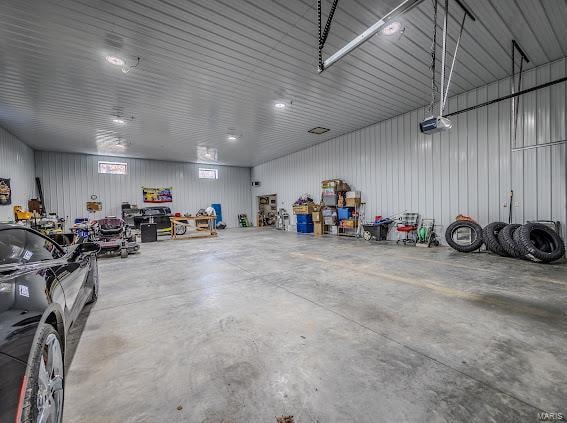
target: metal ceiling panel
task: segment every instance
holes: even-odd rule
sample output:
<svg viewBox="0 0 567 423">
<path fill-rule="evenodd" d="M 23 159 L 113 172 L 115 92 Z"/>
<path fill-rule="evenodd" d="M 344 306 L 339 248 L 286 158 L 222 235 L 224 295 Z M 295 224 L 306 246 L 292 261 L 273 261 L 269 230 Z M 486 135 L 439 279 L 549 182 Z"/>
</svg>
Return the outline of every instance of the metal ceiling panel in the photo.
<svg viewBox="0 0 567 423">
<path fill-rule="evenodd" d="M 433 25 L 431 1 L 425 2 L 400 19 L 406 31 L 399 37 L 377 36 L 320 76 L 316 71 L 316 5 L 314 0 L 207 0 L 5 0 L 0 5 L 0 124 L 35 149 L 186 161 L 204 161 L 197 154 L 198 145 L 218 149 L 218 163 L 245 166 L 255 165 L 420 107 L 430 102 L 430 48 Z M 567 6 L 565 0 L 477 0 L 468 4 L 479 19 L 466 24 L 450 95 L 461 93 L 507 76 L 510 66 L 510 42 L 517 38 L 535 66 L 563 57 L 567 51 Z M 340 0 L 326 47 L 326 54 L 333 53 L 398 4 L 398 0 Z M 462 12 L 451 0 L 448 47 L 454 48 Z M 140 57 L 140 65 L 126 74 L 105 61 L 105 55 L 122 56 L 130 67 Z M 332 129 L 324 135 L 313 135 L 306 132 L 317 125 Z M 114 125 L 112 117 L 119 114 L 128 120 L 125 126 Z M 283 111 L 273 108 L 276 101 L 289 105 Z M 236 142 L 227 141 L 228 132 L 240 135 Z M 331 4 L 324 1 L 324 16 Z"/>
</svg>

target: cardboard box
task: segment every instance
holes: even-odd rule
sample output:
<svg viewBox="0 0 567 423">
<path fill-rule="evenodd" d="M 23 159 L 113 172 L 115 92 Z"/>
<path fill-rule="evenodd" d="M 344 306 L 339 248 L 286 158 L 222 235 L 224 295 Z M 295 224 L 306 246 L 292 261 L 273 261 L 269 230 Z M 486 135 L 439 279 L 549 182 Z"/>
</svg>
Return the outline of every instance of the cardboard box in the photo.
<svg viewBox="0 0 567 423">
<path fill-rule="evenodd" d="M 337 226 L 330 226 L 329 231 L 330 234 L 337 235 L 338 231 L 338 230 Z"/>
<path fill-rule="evenodd" d="M 352 198 L 356 198 L 360 199 L 361 197 L 361 191 L 349 191 L 346 193 L 346 197 L 347 199 Z"/>
<path fill-rule="evenodd" d="M 357 207 L 361 205 L 361 199 L 359 198 L 346 198 L 346 206 L 349 207 Z"/>
<path fill-rule="evenodd" d="M 314 234 L 317 235 L 323 235 L 324 233 L 324 226 L 323 222 L 316 222 L 318 223 L 314 223 Z"/>
<path fill-rule="evenodd" d="M 317 222 L 322 222 L 323 220 L 322 212 L 318 211 L 312 213 L 312 219 L 314 223 Z"/>
<path fill-rule="evenodd" d="M 358 224 L 357 220 L 351 219 L 347 220 L 342 220 L 341 223 L 341 227 L 345 228 L 349 228 L 353 229 L 357 227 L 358 225 Z"/>
<path fill-rule="evenodd" d="M 293 207 L 293 213 L 297 215 L 298 214 L 312 214 L 316 205 L 314 203 L 311 203 L 302 205 L 294 206 Z"/>
</svg>

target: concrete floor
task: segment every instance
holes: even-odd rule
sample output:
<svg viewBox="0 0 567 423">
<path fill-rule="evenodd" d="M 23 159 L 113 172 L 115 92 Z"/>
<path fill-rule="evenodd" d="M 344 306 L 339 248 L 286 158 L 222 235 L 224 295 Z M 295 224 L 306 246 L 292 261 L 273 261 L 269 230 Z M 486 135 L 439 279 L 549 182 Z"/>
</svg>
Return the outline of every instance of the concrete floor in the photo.
<svg viewBox="0 0 567 423">
<path fill-rule="evenodd" d="M 296 422 L 480 422 L 537 421 L 538 411 L 567 413 L 567 264 L 541 265 L 484 254 L 459 254 L 448 248 L 423 249 L 332 237 L 323 238 L 266 230 L 225 230 L 218 239 L 173 241 L 144 244 L 141 254 L 126 259 L 114 258 L 99 260 L 101 283 L 99 302 L 91 309 L 67 377 L 65 422 L 275 422 L 275 416 L 293 415 Z"/>
</svg>

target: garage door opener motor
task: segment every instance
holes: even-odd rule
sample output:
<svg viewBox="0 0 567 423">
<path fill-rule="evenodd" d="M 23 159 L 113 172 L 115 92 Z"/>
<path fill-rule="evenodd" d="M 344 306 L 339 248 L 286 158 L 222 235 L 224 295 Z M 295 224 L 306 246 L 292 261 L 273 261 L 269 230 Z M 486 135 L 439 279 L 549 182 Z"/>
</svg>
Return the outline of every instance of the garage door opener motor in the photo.
<svg viewBox="0 0 567 423">
<path fill-rule="evenodd" d="M 456 1 L 464 12 L 460 27 L 460 31 L 455 48 L 450 69 L 445 86 L 445 65 L 447 53 L 447 39 L 449 8 L 449 0 L 445 0 L 443 24 L 441 69 L 440 84 L 440 94 L 439 103 L 440 107 L 438 116 L 430 116 L 420 123 L 420 131 L 425 134 L 429 135 L 450 130 L 452 126 L 451 120 L 443 115 L 446 104 L 450 84 L 461 39 L 467 15 L 474 21 L 476 20 L 471 11 L 459 0 Z M 432 63 L 430 68 L 432 72 L 432 100 L 429 109 L 432 113 L 438 89 L 435 79 L 436 75 L 437 26 L 438 0 L 434 0 L 434 19 L 433 40 L 431 50 Z"/>
</svg>

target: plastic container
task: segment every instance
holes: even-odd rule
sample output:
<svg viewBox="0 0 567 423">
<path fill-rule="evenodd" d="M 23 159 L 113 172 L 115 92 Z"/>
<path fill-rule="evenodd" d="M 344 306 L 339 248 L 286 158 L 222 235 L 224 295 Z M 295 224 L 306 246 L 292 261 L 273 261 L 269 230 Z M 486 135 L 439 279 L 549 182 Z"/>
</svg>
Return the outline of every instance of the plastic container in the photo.
<svg viewBox="0 0 567 423">
<path fill-rule="evenodd" d="M 341 220 L 345 220 L 350 218 L 351 216 L 351 210 L 348 208 L 339 208 L 337 209 L 338 215 L 338 219 Z"/>
<path fill-rule="evenodd" d="M 297 220 L 297 224 L 311 224 L 313 223 L 312 214 L 299 214 L 297 215 L 296 216 Z"/>
<path fill-rule="evenodd" d="M 298 223 L 297 226 L 297 232 L 300 233 L 313 233 L 314 231 L 314 224 L 312 223 Z"/>
</svg>

